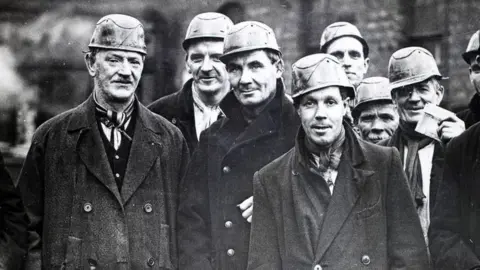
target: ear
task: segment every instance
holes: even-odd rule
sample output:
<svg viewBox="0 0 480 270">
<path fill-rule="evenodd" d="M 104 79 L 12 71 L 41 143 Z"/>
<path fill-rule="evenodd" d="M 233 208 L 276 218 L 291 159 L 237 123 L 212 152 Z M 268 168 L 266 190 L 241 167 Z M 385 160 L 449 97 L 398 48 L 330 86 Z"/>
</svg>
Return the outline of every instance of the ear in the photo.
<svg viewBox="0 0 480 270">
<path fill-rule="evenodd" d="M 96 75 L 96 70 L 95 63 L 92 57 L 91 58 L 91 53 L 86 53 L 84 57 L 85 63 L 90 76 L 93 77 Z"/>
<path fill-rule="evenodd" d="M 344 111 L 343 116 L 347 115 L 347 113 L 350 109 L 349 105 L 350 97 L 346 97 L 342 102 L 343 103 Z"/>
<path fill-rule="evenodd" d="M 368 71 L 370 59 L 369 58 L 365 58 L 364 62 L 365 72 L 364 74 L 366 74 Z"/>
<path fill-rule="evenodd" d="M 438 85 L 440 86 L 435 90 L 436 97 L 437 95 L 436 104 L 438 106 L 440 104 L 443 98 L 444 94 L 444 87 L 442 85 Z"/>
<path fill-rule="evenodd" d="M 275 64 L 276 70 L 275 76 L 277 80 L 278 79 L 282 76 L 282 75 L 284 71 L 284 64 L 283 59 L 281 59 Z"/>
</svg>

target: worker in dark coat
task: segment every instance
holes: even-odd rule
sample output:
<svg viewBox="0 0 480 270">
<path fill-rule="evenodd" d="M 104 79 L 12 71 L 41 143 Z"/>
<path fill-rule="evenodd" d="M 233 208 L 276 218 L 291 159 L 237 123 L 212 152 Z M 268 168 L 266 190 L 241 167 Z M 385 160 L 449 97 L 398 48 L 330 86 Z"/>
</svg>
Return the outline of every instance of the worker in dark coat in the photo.
<svg viewBox="0 0 480 270">
<path fill-rule="evenodd" d="M 450 269 L 467 270 L 480 269 L 480 183 L 479 179 L 480 171 L 479 163 L 480 157 L 480 124 L 477 123 L 459 136 L 451 140 L 446 151 L 443 179 L 439 188 L 435 206 L 432 215 L 432 220 L 429 234 L 431 254 L 435 269 Z"/>
<path fill-rule="evenodd" d="M 465 126 L 467 129 L 471 126 L 480 121 L 480 55 L 480 30 L 477 30 L 472 36 L 467 46 L 466 52 L 462 54 L 463 58 L 469 66 L 469 74 L 470 80 L 475 91 L 475 93 L 468 105 L 468 108 L 458 113 L 457 112 L 457 116 L 465 122 Z"/>
<path fill-rule="evenodd" d="M 0 151 L 0 269 L 10 270 L 21 269 L 26 252 L 27 234 L 27 219 L 22 201 L 18 190 L 14 185 L 14 183 L 7 170 L 4 161 L 2 153 Z"/>
<path fill-rule="evenodd" d="M 223 40 L 227 32 L 233 25 L 232 21 L 226 16 L 222 14 L 213 12 L 208 12 L 197 15 L 193 18 L 187 30 L 186 36 L 183 42 L 183 47 L 186 53 L 185 63 L 188 71 L 192 76 L 183 86 L 181 90 L 159 99 L 148 106 L 150 110 L 164 117 L 179 128 L 187 141 L 189 148 L 191 154 L 197 146 L 201 132 L 207 128 L 220 117 L 223 117 L 223 113 L 218 105 L 230 89 L 228 78 L 224 63 L 221 62 L 219 58 L 223 51 Z"/>
<path fill-rule="evenodd" d="M 182 191 L 178 216 L 179 234 L 178 232 L 180 269 L 246 269 L 247 265 L 251 218 L 253 202 L 252 183 L 254 172 L 290 149 L 294 144 L 295 133 L 299 122 L 292 103 L 286 96 L 281 77 L 283 70 L 283 61 L 272 29 L 263 23 L 248 21 L 237 24 L 230 30 L 225 39 L 225 52 L 221 58 L 226 65 L 231 85 L 233 89 L 219 105 L 227 117 L 216 122 L 202 133 L 199 145 L 193 156 L 182 185 Z"/>
<path fill-rule="evenodd" d="M 444 146 L 450 139 L 459 135 L 465 130 L 464 122 L 452 113 L 452 116 L 442 120 L 437 130 L 439 141 L 415 131 L 417 125 L 423 116 L 425 106 L 430 103 L 438 106 L 442 100 L 444 93 L 444 89 L 440 82 L 442 78 L 433 55 L 427 50 L 421 47 L 407 47 L 397 51 L 390 57 L 388 72 L 392 98 L 397 107 L 400 118 L 399 126 L 390 139 L 379 143 L 383 145 L 396 147 L 400 153 L 403 166 L 407 176 L 412 196 L 415 202 L 426 242 L 428 247 L 428 231 L 431 213 L 435 203 L 435 198 L 442 175 L 444 158 Z"/>
<path fill-rule="evenodd" d="M 420 225 L 402 168 L 398 151 L 393 148 L 380 147 L 357 138 L 351 127 L 344 121 L 349 99 L 354 97 L 354 89 L 335 57 L 324 54 L 313 54 L 300 59 L 292 66 L 293 74 L 292 96 L 303 126 L 298 131 L 295 148 L 261 169 L 254 177 L 254 211 L 251 234 L 248 269 L 314 269 L 428 269 L 428 256 Z"/>
<path fill-rule="evenodd" d="M 188 147 L 180 131 L 165 119 L 151 112 L 138 101 L 134 93 L 141 77 L 146 51 L 143 26 L 136 18 L 119 14 L 112 14 L 99 19 L 84 60 L 94 83 L 93 92 L 84 103 L 51 119 L 39 127 L 34 135 L 32 144 L 19 177 L 19 184 L 29 219 L 29 247 L 26 269 L 109 269 L 113 270 L 148 269 L 177 269 L 176 216 L 179 184 L 189 159 Z"/>
</svg>

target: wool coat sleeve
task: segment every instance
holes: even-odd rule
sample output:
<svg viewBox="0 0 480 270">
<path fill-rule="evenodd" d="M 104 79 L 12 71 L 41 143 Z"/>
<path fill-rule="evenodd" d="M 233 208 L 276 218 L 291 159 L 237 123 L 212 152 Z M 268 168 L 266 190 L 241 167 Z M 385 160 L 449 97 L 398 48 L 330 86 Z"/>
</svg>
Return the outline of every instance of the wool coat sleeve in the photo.
<svg viewBox="0 0 480 270">
<path fill-rule="evenodd" d="M 28 249 L 24 269 L 27 270 L 37 270 L 42 269 L 41 264 L 42 266 L 42 246 L 41 237 L 43 229 L 43 215 L 44 211 L 43 207 L 44 203 L 43 199 L 44 187 L 43 169 L 44 165 L 44 149 L 41 137 L 38 131 L 34 136 L 33 141 L 23 165 L 19 178 L 18 187 L 21 193 L 27 216 L 29 221 L 27 229 L 28 237 Z"/>
<path fill-rule="evenodd" d="M 207 175 L 208 163 L 205 159 L 205 153 L 207 153 L 208 146 L 204 138 L 204 131 L 202 133 L 199 147 L 195 150 L 180 186 L 179 203 L 179 208 L 177 214 L 177 223 L 178 231 L 177 235 L 179 254 L 179 269 L 199 269 L 203 270 L 212 269 L 211 260 L 211 224 L 208 182 Z"/>
<path fill-rule="evenodd" d="M 272 269 L 282 269 L 278 240 L 277 229 L 271 202 L 268 197 L 267 193 L 261 179 L 262 178 L 260 172 L 255 172 L 253 183 L 254 203 L 254 211 L 250 236 L 249 257 L 248 270 L 256 269 L 257 270 L 263 269 L 267 270 Z"/>
<path fill-rule="evenodd" d="M 7 170 L 6 170 L 3 158 L 0 152 L 0 213 L 2 226 L 0 226 L 3 230 L 0 233 L 0 269 L 20 269 L 26 252 L 26 235 L 27 221 L 22 201 L 18 190 L 15 186 Z"/>
<path fill-rule="evenodd" d="M 432 215 L 431 224 L 429 232 L 430 252 L 431 252 L 434 269 L 473 269 L 475 266 L 480 267 L 480 260 L 471 249 L 461 236 L 461 232 L 465 224 L 461 224 L 463 219 L 461 217 L 461 196 L 468 196 L 468 194 L 462 194 L 460 187 L 461 181 L 466 179 L 463 178 L 461 170 L 462 166 L 461 161 L 460 154 L 457 149 L 461 149 L 453 139 L 448 146 L 445 155 L 445 159 L 443 179 L 440 184 L 436 199 L 436 203 Z"/>
<path fill-rule="evenodd" d="M 389 175 L 387 179 L 386 194 L 387 233 L 387 241 L 389 269 L 429 269 L 427 250 L 420 223 L 402 166 L 399 153 L 396 148 L 391 148 L 391 159 L 389 171 Z"/>
</svg>

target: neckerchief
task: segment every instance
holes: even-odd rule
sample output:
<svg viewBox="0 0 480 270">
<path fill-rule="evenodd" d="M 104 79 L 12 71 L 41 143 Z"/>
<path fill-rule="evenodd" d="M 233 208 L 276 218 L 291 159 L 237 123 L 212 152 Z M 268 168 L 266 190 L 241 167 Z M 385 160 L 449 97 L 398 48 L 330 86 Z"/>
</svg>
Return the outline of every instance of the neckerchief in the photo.
<svg viewBox="0 0 480 270">
<path fill-rule="evenodd" d="M 132 139 L 126 132 L 126 126 L 129 122 L 132 116 L 133 111 L 134 107 L 134 101 L 131 102 L 123 112 L 118 112 L 106 109 L 98 103 L 95 93 L 93 97 L 95 103 L 95 107 L 96 113 L 98 120 L 108 128 L 111 129 L 110 142 L 116 150 L 120 146 L 122 134 L 127 140 L 132 141 Z"/>
<path fill-rule="evenodd" d="M 426 197 L 422 190 L 423 182 L 421 166 L 418 151 L 434 141 L 430 138 L 414 131 L 414 127 L 410 125 L 406 124 L 402 121 L 400 121 L 398 131 L 398 136 L 395 137 L 394 143 L 400 153 L 403 163 L 405 145 L 407 148 L 407 155 L 405 163 L 405 169 L 411 193 L 416 203 L 417 208 L 423 206 Z"/>
</svg>

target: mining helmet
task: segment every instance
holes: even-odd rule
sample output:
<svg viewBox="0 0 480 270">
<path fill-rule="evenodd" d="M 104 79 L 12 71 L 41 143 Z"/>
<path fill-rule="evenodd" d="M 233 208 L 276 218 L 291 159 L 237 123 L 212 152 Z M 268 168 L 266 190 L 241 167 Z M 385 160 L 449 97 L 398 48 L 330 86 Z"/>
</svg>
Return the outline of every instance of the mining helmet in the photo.
<svg viewBox="0 0 480 270">
<path fill-rule="evenodd" d="M 229 31 L 224 41 L 224 54 L 220 58 L 221 61 L 225 62 L 226 58 L 234 54 L 249 51 L 261 49 L 269 49 L 281 54 L 280 49 L 277 43 L 273 30 L 268 26 L 263 23 L 254 21 L 245 21 L 234 25 Z"/>
<path fill-rule="evenodd" d="M 355 94 L 354 88 L 350 82 L 344 70 L 336 57 L 328 54 L 319 53 L 306 56 L 295 62 L 292 66 L 292 98 L 296 98 L 300 96 L 319 89 L 331 86 L 343 87 L 349 90 L 348 95 L 352 98 L 354 98 Z"/>
<path fill-rule="evenodd" d="M 202 13 L 195 16 L 190 23 L 187 29 L 186 35 L 182 45 L 185 50 L 187 50 L 190 42 L 193 40 L 203 38 L 209 38 L 218 39 L 221 41 L 223 41 L 229 29 L 233 26 L 233 22 L 226 16 L 222 14 L 214 12 L 205 12 L 207 13 Z"/>
<path fill-rule="evenodd" d="M 133 17 L 121 14 L 111 14 L 101 18 L 97 23 L 88 47 L 93 48 L 111 49 L 129 51 L 137 52 L 146 55 L 146 49 L 144 29 L 142 24 L 140 21 Z"/>
<path fill-rule="evenodd" d="M 479 55 L 480 53 L 480 30 L 479 30 L 475 32 L 470 39 L 465 52 L 462 55 L 463 59 L 468 63 L 466 64 L 470 64 L 470 59 L 472 55 Z"/>
<path fill-rule="evenodd" d="M 403 48 L 394 52 L 389 61 L 388 70 L 389 86 L 392 91 L 396 88 L 421 82 L 433 77 L 440 79 L 447 79 L 440 74 L 440 73 L 435 60 L 431 53 L 427 50 L 421 47 L 406 47 L 408 48 Z"/>
<path fill-rule="evenodd" d="M 321 36 L 320 43 L 320 53 L 326 53 L 328 46 L 334 41 L 340 38 L 345 37 L 352 37 L 360 41 L 363 47 L 364 58 L 368 57 L 369 53 L 369 48 L 367 42 L 365 41 L 357 27 L 350 23 L 346 22 L 336 22 L 326 27 Z"/>
<path fill-rule="evenodd" d="M 355 100 L 355 106 L 352 111 L 355 118 L 360 113 L 359 109 L 361 105 L 375 101 L 384 101 L 393 103 L 389 86 L 389 79 L 384 77 L 369 77 L 361 81 L 356 90 L 357 90 Z"/>
</svg>

